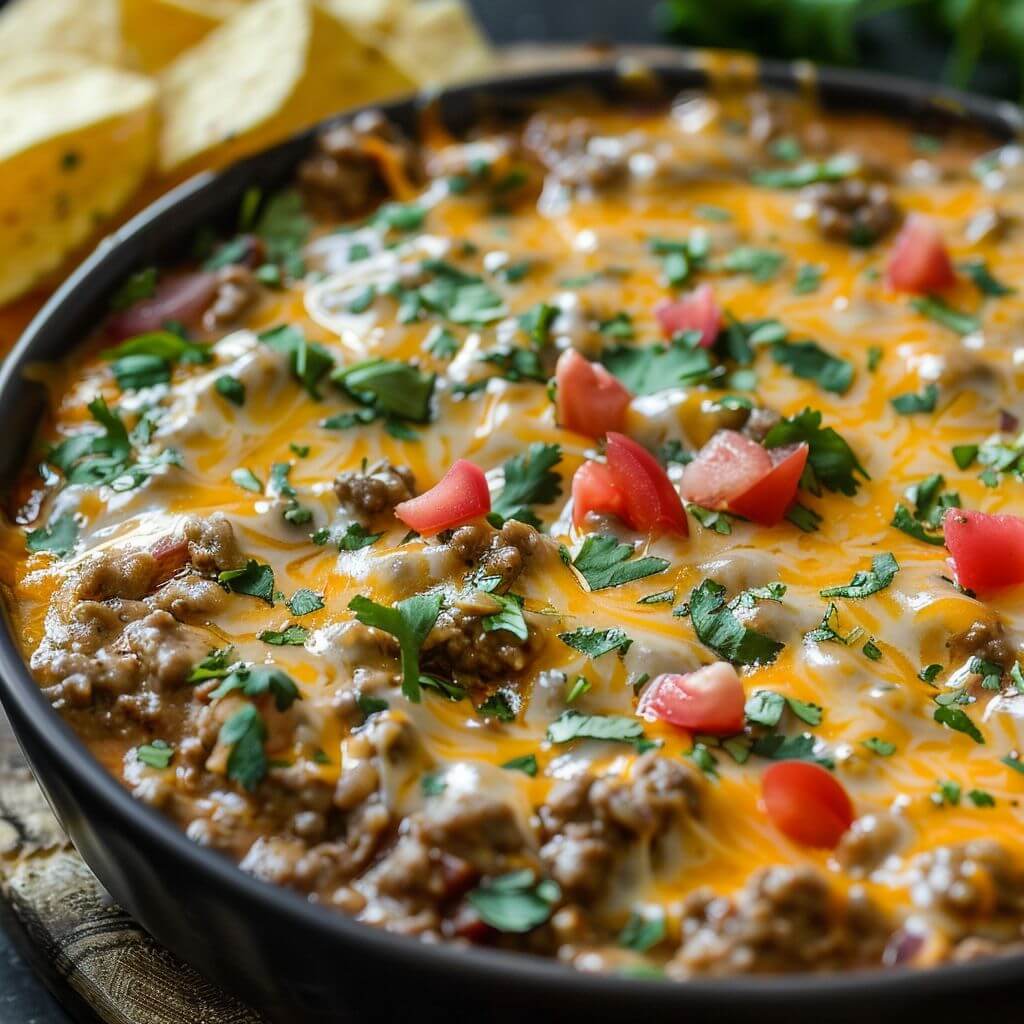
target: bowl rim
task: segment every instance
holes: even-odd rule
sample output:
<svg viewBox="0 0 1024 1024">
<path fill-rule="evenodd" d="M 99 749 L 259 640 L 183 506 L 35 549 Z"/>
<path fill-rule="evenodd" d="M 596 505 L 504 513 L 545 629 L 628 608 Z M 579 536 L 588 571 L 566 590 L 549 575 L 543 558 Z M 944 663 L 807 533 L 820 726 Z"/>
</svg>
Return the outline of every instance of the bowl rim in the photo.
<svg viewBox="0 0 1024 1024">
<path fill-rule="evenodd" d="M 1024 954 L 1011 954 L 968 963 L 946 963 L 939 968 L 867 969 L 829 973 L 758 976 L 696 977 L 682 983 L 665 979 L 579 971 L 549 958 L 482 947 L 427 943 L 360 923 L 345 914 L 302 898 L 301 893 L 247 875 L 232 859 L 191 841 L 171 820 L 131 796 L 48 703 L 22 657 L 4 599 L 0 647 L 0 695 L 17 733 L 26 728 L 61 774 L 72 777 L 109 814 L 118 828 L 139 832 L 195 873 L 220 887 L 226 901 L 265 904 L 319 936 L 343 939 L 395 964 L 408 963 L 436 971 L 474 972 L 480 981 L 525 986 L 528 990 L 585 999 L 635 997 L 648 1007 L 683 1007 L 688 1000 L 725 1001 L 733 1009 L 809 1008 L 823 999 L 854 998 L 870 990 L 874 996 L 911 998 L 916 994 L 938 995 L 1018 981 L 1024 969 Z M 319 125 L 218 172 L 202 171 L 156 200 L 103 240 L 59 287 L 32 320 L 0 368 L 0 410 L 11 409 L 34 353 L 53 331 L 53 319 L 126 247 L 152 234 L 166 233 L 173 211 L 187 201 L 208 197 L 271 155 L 311 140 Z M 810 83 L 828 97 L 842 97 L 845 102 L 879 100 L 906 113 L 913 109 L 949 115 L 997 135 L 1024 136 L 1024 109 L 1014 104 L 895 75 L 755 59 L 757 75 L 750 85 L 790 90 Z M 620 54 L 600 63 L 540 70 L 512 71 L 480 78 L 455 87 L 369 106 L 389 114 L 414 111 L 428 101 L 486 95 L 505 83 L 514 83 L 535 99 L 562 89 L 616 80 L 639 66 L 659 78 L 706 72 L 704 51 L 680 51 L 673 57 L 661 48 L 651 57 Z M 82 331 L 59 343 L 61 352 L 70 351 L 88 332 Z M 327 119 L 321 124 L 354 118 L 356 109 Z"/>
</svg>

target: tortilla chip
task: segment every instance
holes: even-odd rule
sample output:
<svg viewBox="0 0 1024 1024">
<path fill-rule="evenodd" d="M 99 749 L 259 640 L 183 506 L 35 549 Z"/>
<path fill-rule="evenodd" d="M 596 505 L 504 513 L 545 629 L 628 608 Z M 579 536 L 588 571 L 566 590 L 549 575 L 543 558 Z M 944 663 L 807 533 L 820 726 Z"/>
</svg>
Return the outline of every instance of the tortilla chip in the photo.
<svg viewBox="0 0 1024 1024">
<path fill-rule="evenodd" d="M 421 85 L 446 84 L 484 75 L 493 70 L 495 60 L 493 51 L 466 5 L 460 0 L 423 0 L 412 4 L 387 41 L 386 50 L 396 64 Z"/>
<path fill-rule="evenodd" d="M 395 31 L 399 22 L 407 13 L 412 4 L 412 0 L 324 0 L 325 6 L 337 17 L 354 30 L 372 38 L 390 35 Z"/>
<path fill-rule="evenodd" d="M 128 64 L 149 74 L 158 72 L 183 52 L 192 47 L 242 7 L 244 0 L 121 0 L 121 28 Z"/>
<path fill-rule="evenodd" d="M 122 54 L 119 26 L 119 0 L 16 0 L 0 12 L 0 54 L 4 59 L 53 50 L 80 54 L 99 63 L 119 64 Z"/>
<path fill-rule="evenodd" d="M 137 188 L 153 161 L 157 130 L 156 87 L 148 78 L 110 68 L 90 66 L 71 70 L 62 77 L 30 77 L 0 92 L 0 181 L 0 251 L 6 255 L 0 266 L 0 303 L 17 296 L 58 265 L 69 252 L 88 238 L 101 222 L 119 210 Z"/>
<path fill-rule="evenodd" d="M 160 146 L 160 169 L 180 175 L 203 166 L 220 166 L 277 141 L 334 112 L 407 91 L 413 83 L 377 48 L 362 41 L 315 0 L 254 0 L 175 61 L 160 75 L 164 123 Z"/>
</svg>

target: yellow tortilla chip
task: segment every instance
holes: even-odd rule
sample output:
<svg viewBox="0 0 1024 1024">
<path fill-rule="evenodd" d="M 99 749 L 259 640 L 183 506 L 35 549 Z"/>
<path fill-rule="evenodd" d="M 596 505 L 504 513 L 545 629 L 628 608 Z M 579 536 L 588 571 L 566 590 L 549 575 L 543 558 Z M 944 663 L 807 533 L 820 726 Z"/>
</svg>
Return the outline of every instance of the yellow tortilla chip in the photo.
<svg viewBox="0 0 1024 1024">
<path fill-rule="evenodd" d="M 356 31 L 371 37 L 389 36 L 412 5 L 412 0 L 324 0 L 325 6 L 337 17 Z"/>
<path fill-rule="evenodd" d="M 154 159 L 157 128 L 156 87 L 148 78 L 110 68 L 92 66 L 69 70 L 63 77 L 28 77 L 0 92 L 0 254 L 0 303 L 19 295 L 62 262 L 65 256 L 89 237 L 100 223 L 120 209 L 136 190 Z"/>
<path fill-rule="evenodd" d="M 412 4 L 401 18 L 385 44 L 388 53 L 399 67 L 422 85 L 447 84 L 487 74 L 494 67 L 494 53 L 466 5 L 460 0 L 423 0 Z"/>
<path fill-rule="evenodd" d="M 118 0 L 15 0 L 0 13 L 0 54 L 4 59 L 52 50 L 80 54 L 100 63 L 118 64 L 121 59 Z"/>
<path fill-rule="evenodd" d="M 121 0 L 121 30 L 129 65 L 149 74 L 158 72 L 184 51 L 192 47 L 242 7 L 244 0 Z"/>
<path fill-rule="evenodd" d="M 160 77 L 164 123 L 160 146 L 160 169 L 180 175 L 202 166 L 218 166 L 277 141 L 334 112 L 407 91 L 413 83 L 377 48 L 358 39 L 348 27 L 313 0 L 254 0 L 166 68 Z"/>
</svg>

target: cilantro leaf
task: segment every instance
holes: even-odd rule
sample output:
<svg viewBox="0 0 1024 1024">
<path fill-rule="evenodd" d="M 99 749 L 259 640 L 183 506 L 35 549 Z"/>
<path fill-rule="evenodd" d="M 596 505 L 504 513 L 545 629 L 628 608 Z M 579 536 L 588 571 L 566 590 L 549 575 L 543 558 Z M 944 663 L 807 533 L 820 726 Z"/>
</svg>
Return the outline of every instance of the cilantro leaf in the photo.
<svg viewBox="0 0 1024 1024">
<path fill-rule="evenodd" d="M 370 533 L 361 523 L 353 522 L 348 525 L 345 532 L 338 541 L 339 550 L 352 551 L 359 550 L 372 545 L 383 536 L 383 533 Z"/>
<path fill-rule="evenodd" d="M 550 742 L 558 744 L 570 742 L 577 739 L 593 739 L 629 743 L 633 743 L 643 738 L 644 734 L 642 722 L 637 718 L 613 715 L 587 715 L 574 710 L 566 710 L 547 727 L 547 738 Z"/>
<path fill-rule="evenodd" d="M 301 195 L 296 189 L 287 189 L 269 197 L 255 225 L 255 232 L 265 243 L 267 262 L 281 266 L 290 276 L 299 277 L 306 273 L 301 253 L 312 228 L 312 222 L 305 212 Z"/>
<path fill-rule="evenodd" d="M 667 560 L 651 556 L 631 560 L 634 550 L 631 545 L 621 543 L 611 535 L 597 534 L 588 536 L 575 558 L 570 562 L 568 552 L 562 549 L 562 557 L 566 564 L 571 564 L 585 579 L 591 592 L 621 585 L 662 572 L 670 566 Z"/>
<path fill-rule="evenodd" d="M 864 747 L 879 756 L 886 757 L 891 756 L 897 749 L 896 745 L 888 741 L 883 740 L 877 737 L 871 737 L 861 743 Z"/>
<path fill-rule="evenodd" d="M 523 599 L 520 595 L 491 593 L 490 597 L 501 605 L 499 612 L 483 617 L 482 622 L 483 627 L 486 632 L 501 630 L 508 632 L 522 640 L 527 640 L 529 636 L 529 630 L 522 611 Z"/>
<path fill-rule="evenodd" d="M 874 594 L 888 587 L 893 581 L 900 567 L 895 558 L 890 552 L 873 556 L 871 569 L 857 571 L 849 584 L 826 588 L 819 591 L 822 597 L 839 597 L 861 599 Z"/>
<path fill-rule="evenodd" d="M 746 246 L 738 246 L 726 255 L 722 262 L 722 268 L 729 272 L 749 274 L 755 283 L 765 283 L 773 279 L 781 269 L 786 259 L 784 254 L 775 250 Z"/>
<path fill-rule="evenodd" d="M 139 761 L 151 768 L 162 770 L 168 768 L 174 755 L 174 748 L 162 739 L 156 739 L 150 743 L 141 745 L 136 750 L 136 756 Z"/>
<path fill-rule="evenodd" d="M 492 512 L 503 520 L 514 519 L 529 522 L 537 520 L 528 507 L 535 504 L 549 504 L 561 495 L 561 482 L 558 474 L 551 470 L 561 461 L 560 445 L 535 442 L 522 454 L 512 457 L 504 463 L 504 485 L 492 502 Z"/>
<path fill-rule="evenodd" d="M 645 953 L 665 939 L 666 931 L 664 913 L 660 909 L 650 915 L 634 910 L 626 924 L 618 935 L 617 942 L 620 948 L 628 949 L 638 953 Z"/>
<path fill-rule="evenodd" d="M 72 553 L 78 540 L 79 528 L 73 513 L 65 513 L 53 519 L 45 526 L 29 531 L 26 535 L 26 549 L 31 553 L 50 552 L 59 558 L 63 558 Z"/>
<path fill-rule="evenodd" d="M 280 711 L 287 710 L 300 695 L 297 685 L 284 671 L 275 666 L 265 665 L 237 665 L 224 677 L 222 682 L 210 695 L 212 699 L 218 699 L 237 690 L 249 697 L 256 697 L 266 694 L 273 696 L 276 708 Z"/>
<path fill-rule="evenodd" d="M 823 349 L 813 339 L 800 342 L 778 342 L 771 347 L 771 354 L 777 364 L 785 366 L 797 377 L 815 381 L 823 390 L 844 395 L 853 382 L 854 370 L 852 363 L 835 356 Z"/>
<path fill-rule="evenodd" d="M 246 395 L 245 384 L 235 376 L 228 374 L 222 374 L 215 379 L 214 383 L 215 391 L 236 406 L 244 406 Z"/>
<path fill-rule="evenodd" d="M 800 414 L 776 423 L 768 432 L 764 441 L 765 447 L 772 448 L 807 442 L 809 447 L 808 464 L 802 486 L 818 494 L 821 486 L 851 496 L 855 495 L 860 485 L 857 475 L 868 481 L 869 475 L 845 440 L 831 427 L 821 428 L 822 413 L 806 407 Z"/>
<path fill-rule="evenodd" d="M 614 650 L 618 651 L 620 655 L 625 655 L 633 641 L 623 630 L 616 628 L 600 630 L 590 627 L 580 627 L 573 631 L 559 634 L 559 638 L 568 646 L 594 659 Z"/>
<path fill-rule="evenodd" d="M 890 525 L 912 537 L 930 545 L 941 546 L 945 543 L 943 535 L 941 531 L 937 533 L 931 532 L 926 524 L 918 521 L 904 505 L 898 504 L 896 508 Z"/>
<path fill-rule="evenodd" d="M 244 568 L 222 571 L 218 576 L 218 581 L 229 591 L 254 597 L 273 605 L 274 601 L 274 571 L 269 565 L 260 563 L 250 558 Z"/>
<path fill-rule="evenodd" d="M 707 578 L 690 594 L 689 611 L 696 635 L 701 642 L 730 662 L 740 665 L 759 665 L 773 663 L 785 645 L 744 625 L 734 614 L 734 609 L 740 606 L 745 594 L 740 594 L 727 607 L 725 597 L 725 587 Z"/>
<path fill-rule="evenodd" d="M 324 608 L 324 603 L 321 595 L 308 588 L 300 588 L 293 593 L 286 603 L 293 615 L 300 617 Z"/>
<path fill-rule="evenodd" d="M 985 260 L 981 259 L 974 259 L 960 263 L 958 268 L 969 277 L 977 289 L 984 295 L 992 297 L 1001 297 L 1015 293 L 1015 289 L 1002 283 L 993 276 Z"/>
<path fill-rule="evenodd" d="M 751 175 L 751 181 L 760 187 L 789 190 L 802 188 L 815 183 L 840 181 L 857 172 L 859 168 L 859 160 L 848 154 L 838 154 L 821 161 L 807 161 L 790 168 L 756 170 Z"/>
<path fill-rule="evenodd" d="M 525 869 L 490 879 L 486 879 L 468 895 L 467 899 L 485 923 L 503 933 L 522 934 L 530 931 L 547 921 L 562 894 L 556 882 L 546 879 L 539 881 L 531 870 Z"/>
<path fill-rule="evenodd" d="M 297 381 L 313 399 L 318 400 L 322 397 L 319 390 L 320 381 L 334 366 L 335 359 L 328 350 L 318 343 L 310 343 L 298 328 L 286 324 L 259 333 L 259 340 L 288 358 L 291 371 Z"/>
<path fill-rule="evenodd" d="M 934 710 L 933 717 L 935 721 L 946 726 L 952 730 L 966 734 L 977 744 L 985 744 L 985 739 L 981 732 L 962 708 L 949 705 L 940 705 Z"/>
<path fill-rule="evenodd" d="M 939 393 L 937 385 L 929 382 L 920 393 L 907 393 L 895 396 L 890 401 L 895 411 L 902 415 L 909 415 L 917 413 L 929 413 L 934 411 L 937 403 Z"/>
<path fill-rule="evenodd" d="M 217 741 L 231 748 L 227 763 L 227 775 L 251 792 L 266 775 L 267 761 L 264 749 L 266 730 L 262 717 L 254 704 L 246 704 L 231 716 L 221 727 Z"/>
<path fill-rule="evenodd" d="M 341 386 L 354 400 L 372 408 L 377 413 L 419 423 L 429 422 L 430 416 L 430 402 L 436 378 L 405 362 L 374 357 L 336 370 L 332 375 L 331 380 Z"/>
<path fill-rule="evenodd" d="M 419 652 L 424 641 L 436 622 L 442 603 L 441 595 L 420 594 L 408 598 L 391 607 L 379 604 L 362 595 L 353 597 L 348 606 L 362 624 L 380 629 L 395 637 L 401 647 L 402 691 L 409 701 L 420 702 Z"/>
<path fill-rule="evenodd" d="M 118 289 L 110 299 L 110 308 L 116 312 L 127 308 L 144 299 L 152 297 L 155 292 L 159 273 L 155 267 L 147 267 L 131 275 Z"/>
<path fill-rule="evenodd" d="M 980 329 L 980 321 L 977 317 L 957 310 L 949 306 L 944 299 L 934 295 L 916 297 L 911 300 L 910 304 L 917 312 L 939 324 L 961 335 L 970 334 Z"/>
<path fill-rule="evenodd" d="M 201 682 L 211 679 L 219 679 L 224 678 L 230 674 L 237 662 L 234 658 L 234 648 L 229 646 L 224 648 L 211 650 L 206 657 L 195 665 L 187 678 L 186 682 L 194 683 Z"/>
<path fill-rule="evenodd" d="M 276 646 L 303 646 L 308 638 L 310 632 L 304 627 L 297 624 L 290 624 L 282 630 L 263 630 L 258 635 L 258 639 L 268 644 Z"/>
<path fill-rule="evenodd" d="M 600 356 L 602 364 L 635 395 L 646 395 L 689 384 L 693 384 L 707 379 L 712 370 L 712 362 L 706 349 L 690 345 L 676 338 L 668 346 L 659 344 L 643 346 L 616 345 L 605 349 Z"/>
<path fill-rule="evenodd" d="M 535 754 L 529 754 L 514 758 L 502 763 L 501 767 L 506 770 L 519 771 L 531 777 L 536 777 L 538 770 L 538 762 Z"/>
</svg>

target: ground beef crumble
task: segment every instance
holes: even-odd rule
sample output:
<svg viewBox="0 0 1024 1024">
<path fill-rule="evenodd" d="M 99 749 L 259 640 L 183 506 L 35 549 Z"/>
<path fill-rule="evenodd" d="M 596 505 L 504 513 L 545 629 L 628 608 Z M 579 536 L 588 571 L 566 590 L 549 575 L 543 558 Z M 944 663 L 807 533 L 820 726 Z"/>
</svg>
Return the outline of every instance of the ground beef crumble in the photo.
<svg viewBox="0 0 1024 1024">
<path fill-rule="evenodd" d="M 411 470 L 403 466 L 395 466 L 385 458 L 358 470 L 346 471 L 339 475 L 334 482 L 334 490 L 340 504 L 355 515 L 365 518 L 392 511 L 396 505 L 415 496 L 415 480 Z"/>
</svg>

